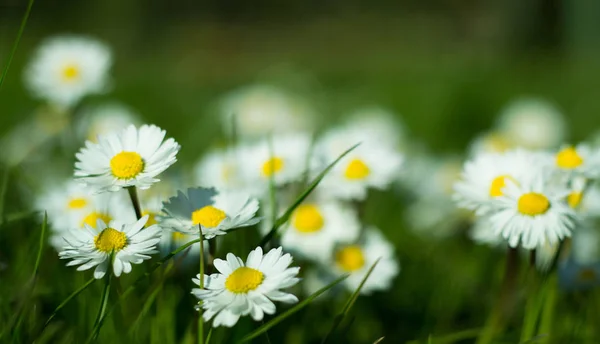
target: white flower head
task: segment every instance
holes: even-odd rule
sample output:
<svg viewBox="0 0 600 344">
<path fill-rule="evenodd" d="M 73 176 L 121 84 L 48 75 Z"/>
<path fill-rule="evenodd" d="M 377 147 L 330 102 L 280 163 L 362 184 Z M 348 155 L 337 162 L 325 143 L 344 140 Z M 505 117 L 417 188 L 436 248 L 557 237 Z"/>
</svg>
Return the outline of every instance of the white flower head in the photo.
<svg viewBox="0 0 600 344">
<path fill-rule="evenodd" d="M 566 146 L 559 150 L 555 157 L 555 163 L 557 168 L 561 171 L 571 176 L 581 176 L 590 179 L 596 178 L 600 176 L 600 150 L 585 144 L 580 144 L 576 146 Z"/>
<path fill-rule="evenodd" d="M 288 183 L 300 180 L 307 168 L 308 162 L 308 156 L 311 139 L 309 135 L 303 133 L 301 134 L 291 134 L 284 136 L 273 136 L 271 144 L 268 138 L 252 146 L 240 149 L 239 155 L 240 159 L 240 165 L 242 176 L 246 185 L 252 185 L 255 194 L 266 194 L 271 177 L 277 187 Z"/>
<path fill-rule="evenodd" d="M 166 132 L 155 125 L 143 125 L 139 129 L 131 125 L 121 131 L 98 137 L 98 144 L 87 140 L 85 145 L 76 156 L 78 160 L 75 165 L 75 177 L 97 192 L 117 191 L 123 188 L 135 186 L 140 189 L 147 189 L 153 184 L 159 181 L 156 177 L 176 162 L 176 155 L 180 148 L 179 144 L 172 138 L 164 140 Z"/>
<path fill-rule="evenodd" d="M 470 145 L 469 150 L 471 156 L 476 156 L 483 153 L 502 153 L 510 149 L 516 148 L 513 142 L 511 142 L 509 138 L 506 134 L 496 131 L 489 131 L 491 132 L 486 132 L 479 135 L 474 138 Z"/>
<path fill-rule="evenodd" d="M 292 214 L 288 224 L 281 236 L 281 244 L 288 250 L 295 252 L 304 257 L 322 262 L 329 259 L 333 253 L 334 246 L 339 241 L 349 242 L 354 241 L 358 238 L 360 227 L 360 223 L 354 210 L 338 201 L 318 201 L 314 202 L 306 202 L 298 206 Z"/>
<path fill-rule="evenodd" d="M 494 199 L 495 207 L 494 213 L 490 215 L 490 221 L 496 233 L 506 239 L 511 247 L 521 246 L 526 249 L 535 249 L 547 244 L 552 245 L 569 236 L 575 225 L 575 213 L 565 201 L 568 191 L 563 190 L 552 182 L 546 175 L 540 173 L 530 178 L 523 178 L 517 183 L 507 179 L 506 185 L 503 189 L 503 195 Z"/>
<path fill-rule="evenodd" d="M 85 109 L 78 127 L 78 131 L 79 137 L 84 138 L 92 142 L 97 142 L 98 136 L 102 136 L 119 131 L 130 125 L 137 125 L 140 121 L 138 115 L 125 105 L 115 102 L 110 102 L 93 106 Z"/>
<path fill-rule="evenodd" d="M 528 149 L 551 149 L 555 148 L 564 140 L 566 132 L 566 125 L 563 117 L 559 110 L 552 104 L 542 99 L 531 99 L 525 98 L 510 103 L 503 111 L 499 119 L 498 130 L 503 135 L 516 146 Z"/>
<path fill-rule="evenodd" d="M 213 327 L 223 326 L 230 327 L 235 325 L 241 316 L 250 315 L 254 321 L 261 321 L 265 314 L 274 314 L 276 310 L 274 302 L 294 303 L 298 301 L 295 295 L 281 291 L 298 283 L 299 279 L 297 277 L 300 267 L 289 267 L 292 262 L 292 255 L 282 253 L 282 248 L 273 249 L 263 256 L 263 250 L 259 247 L 250 252 L 245 262 L 231 253 L 227 254 L 227 260 L 215 259 L 214 265 L 218 272 L 209 276 L 204 274 L 204 289 L 196 288 L 191 291 L 198 299 L 202 300 L 203 316 L 204 320 L 208 321 L 213 318 Z M 192 281 L 200 287 L 200 274 Z"/>
<path fill-rule="evenodd" d="M 242 137 L 253 138 L 262 137 L 271 133 L 287 133 L 307 130 L 311 130 L 314 124 L 314 112 L 310 105 L 302 98 L 291 94 L 273 86 L 265 85 L 253 85 L 236 90 L 226 95 L 220 103 L 220 110 L 224 127 L 231 131 L 231 125 L 234 121 L 232 116 L 234 116 L 236 128 Z"/>
<path fill-rule="evenodd" d="M 522 178 L 526 178 L 533 173 L 532 170 L 541 170 L 548 166 L 548 159 L 547 155 L 523 150 L 516 150 L 503 153 L 483 153 L 466 162 L 460 180 L 454 184 L 455 193 L 454 198 L 459 206 L 467 209 L 476 211 L 477 214 L 484 214 L 489 212 L 492 208 L 494 199 L 503 195 L 504 189 L 509 179 L 518 184 Z"/>
<path fill-rule="evenodd" d="M 384 108 L 374 106 L 358 109 L 350 114 L 348 122 L 346 124 L 347 128 L 353 128 L 364 133 L 366 137 L 390 148 L 397 148 L 401 146 L 404 133 L 404 129 L 396 114 Z"/>
<path fill-rule="evenodd" d="M 241 169 L 242 166 L 239 162 L 239 154 L 237 149 L 229 150 L 213 150 L 208 152 L 196 165 L 194 169 L 194 175 L 196 184 L 203 187 L 215 187 L 221 190 L 231 190 L 243 188 L 242 172 Z"/>
<path fill-rule="evenodd" d="M 228 191 L 218 192 L 213 188 L 189 188 L 185 194 L 179 190 L 177 195 L 168 199 L 168 201 L 163 203 L 163 211 L 166 215 L 160 218 L 161 225 L 167 228 L 171 228 L 182 233 L 199 235 L 199 226 L 201 226 L 203 237 L 208 240 L 218 235 L 225 235 L 229 230 L 241 227 L 252 226 L 261 220 L 255 216 L 260 206 L 258 201 L 244 193 L 235 191 Z"/>
<path fill-rule="evenodd" d="M 362 131 L 357 128 L 346 128 L 342 127 L 329 132 L 320 140 L 315 148 L 316 160 L 321 164 L 328 164 L 332 162 L 347 150 L 358 143 L 361 144 L 340 160 L 326 176 L 321 183 L 320 190 L 325 194 L 344 199 L 352 199 L 361 200 L 366 197 L 368 188 L 384 189 L 394 181 L 399 173 L 403 158 L 398 151 L 369 137 L 369 131 Z"/>
<path fill-rule="evenodd" d="M 355 244 L 342 244 L 337 247 L 334 253 L 333 271 L 337 275 L 350 274 L 344 283 L 348 289 L 352 291 L 356 290 L 373 264 L 380 259 L 377 265 L 365 283 L 361 291 L 362 294 L 368 294 L 378 290 L 386 290 L 390 288 L 394 279 L 399 272 L 400 268 L 395 256 L 393 246 L 383 236 L 378 229 L 373 227 L 366 229 L 363 240 Z"/>
<path fill-rule="evenodd" d="M 30 63 L 25 74 L 25 82 L 35 97 L 43 99 L 57 105 L 66 107 L 73 106 L 84 96 L 103 92 L 108 88 L 108 74 L 112 61 L 111 52 L 107 46 L 91 38 L 70 36 L 52 38 L 43 43 Z"/>
<path fill-rule="evenodd" d="M 162 230 L 157 224 L 143 229 L 148 219 L 146 215 L 136 222 L 131 224 L 124 224 L 113 221 L 108 224 L 99 219 L 96 228 L 87 225 L 82 229 L 76 229 L 65 233 L 64 238 L 67 244 L 59 254 L 61 259 L 72 259 L 66 266 L 78 266 L 77 271 L 84 271 L 96 266 L 93 276 L 97 279 L 101 279 L 107 271 L 110 263 L 115 276 L 119 277 L 123 273 L 129 273 L 132 269 L 132 264 L 140 264 L 145 260 L 151 259 L 150 255 L 158 252 L 156 246 L 160 240 Z M 112 254 L 112 262 L 109 261 Z"/>
</svg>

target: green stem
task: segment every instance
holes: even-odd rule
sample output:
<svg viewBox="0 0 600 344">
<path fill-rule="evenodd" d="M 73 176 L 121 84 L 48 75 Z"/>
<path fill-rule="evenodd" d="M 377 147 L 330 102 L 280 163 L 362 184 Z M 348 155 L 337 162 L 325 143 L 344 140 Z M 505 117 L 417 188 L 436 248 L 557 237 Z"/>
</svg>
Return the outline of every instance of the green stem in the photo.
<svg viewBox="0 0 600 344">
<path fill-rule="evenodd" d="M 201 225 L 198 225 L 199 229 L 200 249 L 200 264 L 199 271 L 200 289 L 204 289 L 204 251 L 203 236 L 202 232 Z M 203 321 L 203 316 L 202 301 L 199 302 L 198 325 L 198 344 L 204 344 Z"/>
<path fill-rule="evenodd" d="M 97 339 L 100 330 L 102 325 L 102 320 L 105 314 L 109 296 L 112 277 L 112 266 L 113 254 L 109 258 L 109 267 L 106 272 L 105 280 L 105 284 L 100 305 L 96 319 L 94 323 L 94 327 L 91 335 L 88 339 L 88 343 Z"/>
<path fill-rule="evenodd" d="M 133 205 L 135 211 L 136 217 L 138 220 L 142 218 L 142 212 L 140 203 L 136 187 L 132 186 L 133 187 L 127 187 L 128 192 Z"/>
<path fill-rule="evenodd" d="M 22 19 L 21 24 L 14 43 L 13 44 L 11 51 L 4 69 L 0 77 L 0 90 L 2 86 L 11 64 L 14 56 L 27 23 L 32 7 L 34 3 L 34 0 L 30 0 L 24 15 Z"/>
</svg>

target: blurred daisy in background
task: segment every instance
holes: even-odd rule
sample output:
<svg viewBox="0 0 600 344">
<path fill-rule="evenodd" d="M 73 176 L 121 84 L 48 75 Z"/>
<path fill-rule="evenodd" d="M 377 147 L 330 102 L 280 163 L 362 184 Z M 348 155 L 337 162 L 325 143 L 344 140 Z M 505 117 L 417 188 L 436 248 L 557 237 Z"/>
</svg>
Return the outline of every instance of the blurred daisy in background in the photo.
<svg viewBox="0 0 600 344">
<path fill-rule="evenodd" d="M 541 172 L 528 178 L 523 178 L 516 182 L 509 179 L 503 189 L 503 195 L 495 198 L 494 203 L 495 211 L 490 216 L 490 221 L 496 233 L 502 235 L 511 247 L 521 246 L 526 249 L 535 249 L 547 244 L 552 245 L 569 236 L 575 225 L 575 213 L 565 201 L 568 191 L 562 189 Z"/>
<path fill-rule="evenodd" d="M 561 171 L 574 176 L 582 176 L 589 179 L 596 178 L 600 175 L 600 150 L 592 147 L 586 144 L 580 144 L 576 146 L 565 146 L 559 150 L 555 157 L 556 167 Z"/>
<path fill-rule="evenodd" d="M 311 144 L 311 137 L 306 134 L 292 134 L 284 136 L 274 136 L 270 144 L 268 138 L 253 145 L 243 148 L 238 151 L 238 155 L 240 159 L 240 172 L 244 181 L 247 185 L 251 186 L 255 195 L 263 195 L 268 192 L 270 179 L 272 178 L 276 186 L 281 186 L 288 183 L 301 180 L 302 177 L 307 169 L 308 161 L 308 156 Z"/>
<path fill-rule="evenodd" d="M 347 150 L 358 143 L 361 144 L 339 161 L 322 181 L 319 189 L 325 195 L 347 199 L 362 200 L 366 198 L 368 188 L 385 189 L 395 180 L 403 160 L 402 155 L 395 149 L 380 143 L 371 137 L 372 133 L 355 128 L 340 127 L 328 131 L 317 143 L 315 150 L 315 162 L 325 165 L 331 163 Z"/>
<path fill-rule="evenodd" d="M 501 235 L 497 234 L 493 228 L 490 222 L 489 216 L 480 216 L 482 217 L 477 217 L 470 229 L 468 235 L 474 242 L 494 247 L 498 246 L 505 242 Z"/>
<path fill-rule="evenodd" d="M 306 258 L 322 262 L 327 260 L 331 257 L 335 244 L 340 241 L 345 242 L 351 242 L 357 239 L 360 231 L 360 224 L 357 215 L 354 210 L 338 201 L 308 201 L 298 206 L 292 214 L 288 224 L 282 229 L 281 244 L 288 250 Z"/>
<path fill-rule="evenodd" d="M 241 175 L 241 165 L 238 160 L 241 152 L 234 148 L 229 149 L 217 149 L 207 152 L 197 163 L 194 168 L 194 184 L 204 187 L 214 187 L 220 190 L 239 190 L 243 188 L 244 184 Z"/>
<path fill-rule="evenodd" d="M 140 189 L 147 189 L 153 184 L 159 181 L 156 177 L 170 166 L 176 162 L 176 156 L 181 146 L 172 138 L 164 140 L 166 132 L 155 125 L 143 125 L 139 129 L 131 125 L 121 131 L 98 137 L 98 144 L 87 140 L 85 146 L 76 154 L 77 160 L 75 167 L 75 177 L 96 192 L 117 191 L 126 187 L 136 187 Z"/>
<path fill-rule="evenodd" d="M 53 37 L 42 43 L 26 70 L 25 75 L 25 83 L 35 97 L 45 100 L 52 104 L 64 107 L 70 107 L 74 105 L 83 97 L 89 94 L 101 93 L 107 90 L 109 83 L 109 72 L 112 62 L 111 52 L 107 46 L 91 38 L 72 36 Z"/>
<path fill-rule="evenodd" d="M 64 234 L 64 238 L 67 243 L 59 255 L 61 259 L 72 259 L 66 266 L 78 266 L 77 271 L 84 271 L 96 266 L 93 276 L 97 279 L 101 279 L 106 273 L 111 263 L 114 275 L 118 277 L 123 273 L 129 273 L 132 269 L 132 264 L 139 264 L 151 258 L 151 254 L 158 253 L 156 246 L 160 240 L 162 229 L 157 225 L 144 228 L 148 218 L 146 216 L 134 223 L 126 224 L 112 221 L 107 225 L 103 220 L 98 220 L 96 228 L 87 225 L 82 229 L 68 231 Z"/>
<path fill-rule="evenodd" d="M 401 148 L 405 145 L 403 141 L 405 134 L 405 130 L 397 115 L 390 111 L 381 107 L 374 106 L 357 109 L 349 114 L 346 126 L 350 128 L 355 128 L 364 132 L 365 136 L 386 146 L 396 148 Z"/>
<path fill-rule="evenodd" d="M 394 279 L 398 274 L 400 269 L 394 253 L 394 248 L 392 244 L 385 239 L 378 229 L 371 227 L 365 231 L 364 236 L 358 243 L 348 244 L 342 244 L 337 247 L 333 256 L 332 269 L 335 275 L 349 274 L 349 277 L 343 282 L 350 291 L 356 290 L 368 271 L 377 259 L 381 258 L 379 262 L 364 285 L 361 291 L 362 294 L 368 294 L 378 290 L 386 290 L 390 288 Z"/>
<path fill-rule="evenodd" d="M 206 322 L 213 318 L 213 327 L 225 326 L 230 327 L 234 326 L 241 316 L 250 315 L 254 321 L 261 321 L 265 314 L 274 314 L 276 310 L 274 302 L 294 303 L 299 300 L 295 295 L 280 291 L 293 286 L 299 282 L 298 274 L 300 267 L 289 267 L 293 260 L 290 254 L 283 254 L 281 247 L 271 250 L 263 256 L 263 250 L 259 247 L 250 252 L 245 262 L 231 253 L 227 254 L 227 260 L 215 259 L 213 264 L 219 273 L 204 276 L 204 289 L 196 288 L 192 290 L 192 294 L 202 301 L 201 306 L 204 310 L 203 317 Z M 200 287 L 200 274 L 192 281 Z"/>
<path fill-rule="evenodd" d="M 304 99 L 297 95 L 291 94 L 273 86 L 265 85 L 252 85 L 234 91 L 226 95 L 220 102 L 219 106 L 224 127 L 230 132 L 233 121 L 240 136 L 247 138 L 260 138 L 270 134 L 278 134 L 303 131 L 311 131 L 314 127 L 314 110 Z"/>
<path fill-rule="evenodd" d="M 478 135 L 471 143 L 469 149 L 469 154 L 472 156 L 476 156 L 480 154 L 487 153 L 502 153 L 510 149 L 516 148 L 515 146 L 506 135 L 497 131 L 491 131 Z"/>
<path fill-rule="evenodd" d="M 564 141 L 567 130 L 565 120 L 559 110 L 552 104 L 542 99 L 532 98 L 522 98 L 507 105 L 501 112 L 497 128 L 499 133 L 515 146 L 527 149 L 553 149 L 557 147 Z"/>
<path fill-rule="evenodd" d="M 164 216 L 159 217 L 159 221 L 163 227 L 172 229 L 186 234 L 199 235 L 199 227 L 201 225 L 203 238 L 210 239 L 218 235 L 225 235 L 228 230 L 255 225 L 261 220 L 255 216 L 260 206 L 257 200 L 242 192 L 230 191 L 219 192 L 213 188 L 189 188 L 185 194 L 179 190 L 177 195 L 168 199 L 163 205 Z"/>
<path fill-rule="evenodd" d="M 98 136 L 103 136 L 111 133 L 120 131 L 130 125 L 137 125 L 141 122 L 139 116 L 126 106 L 116 102 L 105 103 L 84 109 L 77 127 L 78 135 L 81 139 L 86 139 L 92 142 L 97 142 Z"/>
</svg>

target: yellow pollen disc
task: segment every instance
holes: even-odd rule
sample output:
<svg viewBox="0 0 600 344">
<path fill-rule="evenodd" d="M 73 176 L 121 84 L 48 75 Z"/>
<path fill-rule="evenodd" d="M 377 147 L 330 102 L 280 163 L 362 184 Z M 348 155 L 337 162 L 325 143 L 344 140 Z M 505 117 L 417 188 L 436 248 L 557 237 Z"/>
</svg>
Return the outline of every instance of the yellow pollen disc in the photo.
<svg viewBox="0 0 600 344">
<path fill-rule="evenodd" d="M 62 71 L 62 76 L 63 80 L 68 81 L 74 81 L 74 80 L 79 78 L 80 74 L 80 70 L 78 66 L 72 64 L 68 64 L 70 65 L 65 66 Z"/>
<path fill-rule="evenodd" d="M 117 252 L 123 249 L 127 244 L 127 236 L 122 232 L 116 230 L 112 228 L 106 228 L 94 238 L 94 244 L 96 248 L 100 251 L 108 253 L 113 252 Z"/>
<path fill-rule="evenodd" d="M 148 211 L 143 211 L 142 214 L 142 216 L 144 216 L 148 215 L 148 219 L 145 225 L 145 227 L 149 227 L 158 223 L 156 219 L 156 213 Z"/>
<path fill-rule="evenodd" d="M 120 179 L 130 179 L 135 177 L 144 170 L 144 162 L 142 158 L 138 153 L 134 152 L 126 152 L 124 151 L 117 154 L 111 159 L 110 164 L 111 169 L 114 176 Z"/>
<path fill-rule="evenodd" d="M 364 256 L 362 250 L 359 246 L 355 245 L 351 245 L 344 248 L 338 251 L 335 258 L 337 263 L 342 270 L 349 272 L 355 271 L 360 269 L 364 266 L 365 262 Z"/>
<path fill-rule="evenodd" d="M 89 214 L 82 220 L 81 227 L 83 227 L 85 223 L 93 228 L 96 228 L 97 220 L 101 220 L 105 223 L 108 224 L 112 219 L 113 218 L 109 215 L 104 213 L 94 212 L 93 212 Z"/>
<path fill-rule="evenodd" d="M 567 197 L 567 202 L 571 208 L 576 208 L 581 202 L 583 196 L 582 192 L 571 192 Z"/>
<path fill-rule="evenodd" d="M 225 287 L 230 291 L 237 294 L 244 293 L 254 290 L 260 286 L 264 279 L 264 274 L 260 271 L 252 268 L 246 267 L 239 267 L 229 275 L 225 282 Z"/>
<path fill-rule="evenodd" d="M 504 195 L 502 190 L 506 185 L 506 180 L 508 179 L 513 180 L 510 176 L 504 175 L 497 177 L 493 179 L 490 186 L 489 195 L 492 197 L 496 197 Z"/>
<path fill-rule="evenodd" d="M 192 221 L 195 226 L 199 224 L 204 227 L 211 228 L 218 226 L 226 217 L 226 213 L 221 210 L 212 206 L 213 205 L 209 205 L 192 212 Z"/>
<path fill-rule="evenodd" d="M 556 163 L 558 167 L 565 169 L 573 169 L 583 164 L 583 159 L 577 152 L 573 147 L 567 147 L 560 151 L 556 156 Z"/>
<path fill-rule="evenodd" d="M 271 158 L 263 164 L 262 168 L 262 172 L 264 176 L 269 177 L 279 172 L 283 169 L 284 165 L 284 161 L 282 158 L 276 157 L 272 157 L 274 158 Z"/>
<path fill-rule="evenodd" d="M 370 169 L 362 160 L 358 159 L 353 159 L 347 166 L 344 174 L 347 179 L 354 180 L 361 180 L 367 177 L 370 173 Z"/>
<path fill-rule="evenodd" d="M 532 192 L 524 194 L 519 198 L 518 203 L 518 211 L 525 215 L 534 216 L 543 214 L 549 209 L 550 205 L 548 198 L 542 194 Z"/>
<path fill-rule="evenodd" d="M 321 230 L 324 224 L 324 220 L 322 215 L 317 206 L 310 204 L 305 204 L 298 206 L 294 212 L 293 219 L 293 225 L 299 232 L 306 233 L 311 233 L 316 232 Z"/>
<path fill-rule="evenodd" d="M 80 209 L 84 207 L 88 204 L 87 200 L 83 198 L 73 198 L 75 199 L 71 199 L 68 203 L 68 208 L 71 209 Z"/>
</svg>

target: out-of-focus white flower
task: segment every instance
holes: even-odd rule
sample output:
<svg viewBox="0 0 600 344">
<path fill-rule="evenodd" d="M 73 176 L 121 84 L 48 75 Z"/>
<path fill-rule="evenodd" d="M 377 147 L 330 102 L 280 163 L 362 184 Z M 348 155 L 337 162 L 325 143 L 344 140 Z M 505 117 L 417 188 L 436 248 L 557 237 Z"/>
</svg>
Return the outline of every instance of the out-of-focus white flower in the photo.
<svg viewBox="0 0 600 344">
<path fill-rule="evenodd" d="M 131 125 L 121 131 L 98 137 L 98 144 L 87 140 L 85 145 L 76 156 L 78 160 L 75 165 L 75 177 L 96 192 L 117 191 L 123 188 L 135 186 L 140 189 L 147 189 L 153 184 L 159 181 L 156 177 L 176 162 L 176 155 L 180 148 L 179 144 L 172 138 L 164 140 L 166 132 L 154 125 L 143 125 L 138 130 L 135 126 Z"/>
<path fill-rule="evenodd" d="M 25 75 L 25 83 L 35 97 L 40 98 L 57 105 L 68 107 L 73 105 L 86 95 L 104 92 L 108 85 L 108 74 L 112 61 L 111 52 L 107 46 L 91 38 L 70 36 L 50 38 L 42 44 L 27 69 Z"/>
<path fill-rule="evenodd" d="M 144 228 L 148 218 L 144 217 L 132 224 L 124 224 L 112 221 L 108 225 L 101 220 L 98 220 L 96 228 L 87 225 L 82 229 L 77 229 L 66 232 L 63 237 L 67 243 L 64 248 L 59 254 L 61 259 L 72 259 L 66 266 L 79 266 L 76 270 L 81 271 L 95 267 L 94 276 L 97 280 L 103 277 L 111 263 L 114 275 L 118 277 L 123 273 L 129 273 L 132 269 L 132 264 L 140 264 L 145 260 L 151 259 L 150 255 L 156 253 L 156 245 L 160 240 L 162 229 L 156 225 Z M 112 256 L 112 261 L 108 261 Z"/>
<path fill-rule="evenodd" d="M 344 282 L 348 289 L 352 291 L 356 290 L 368 271 L 378 258 L 381 258 L 379 262 L 364 285 L 361 291 L 362 294 L 368 294 L 378 290 L 385 290 L 390 288 L 394 279 L 399 272 L 399 265 L 395 257 L 393 245 L 385 239 L 378 229 L 371 227 L 366 230 L 364 236 L 363 240 L 356 244 L 343 244 L 338 246 L 334 254 L 333 270 L 336 275 L 351 274 Z"/>
<path fill-rule="evenodd" d="M 241 192 L 231 191 L 218 192 L 213 188 L 189 188 L 185 194 L 179 190 L 178 195 L 168 199 L 168 201 L 163 203 L 163 211 L 166 215 L 159 218 L 162 227 L 171 228 L 184 234 L 199 235 L 199 227 L 201 225 L 203 238 L 210 239 L 218 235 L 225 235 L 228 230 L 255 225 L 261 220 L 255 216 L 260 206 L 257 200 Z"/>
<path fill-rule="evenodd" d="M 281 243 L 286 249 L 299 254 L 306 258 L 316 260 L 320 262 L 326 261 L 331 257 L 334 247 L 337 242 L 351 242 L 357 239 L 360 228 L 360 224 L 357 216 L 354 210 L 338 201 L 321 201 L 311 202 L 309 201 L 302 204 L 295 209 L 291 216 L 289 223 L 283 231 L 282 229 Z"/>
<path fill-rule="evenodd" d="M 374 141 L 392 148 L 401 148 L 404 137 L 404 129 L 396 114 L 386 109 L 379 107 L 369 107 L 355 110 L 349 115 L 349 119 L 346 125 L 350 128 L 355 128 L 366 133 L 369 133 L 365 135 Z"/>
<path fill-rule="evenodd" d="M 310 136 L 303 134 L 293 134 L 285 136 L 277 136 L 272 138 L 272 153 L 271 150 L 269 140 L 264 140 L 252 146 L 241 148 L 237 155 L 240 157 L 240 171 L 245 184 L 251 189 L 253 194 L 258 195 L 263 195 L 267 193 L 269 186 L 270 179 L 272 178 L 276 186 L 281 186 L 287 183 L 301 180 L 308 167 L 308 157 L 310 146 Z"/>
<path fill-rule="evenodd" d="M 204 275 L 204 289 L 196 288 L 191 291 L 198 299 L 202 300 L 203 316 L 204 320 L 208 321 L 213 318 L 213 327 L 225 326 L 230 327 L 234 326 L 241 316 L 250 315 L 254 321 L 261 321 L 265 314 L 274 314 L 276 310 L 274 302 L 294 303 L 298 301 L 295 295 L 281 291 L 298 283 L 299 279 L 296 277 L 300 268 L 296 267 L 289 267 L 292 262 L 292 255 L 282 253 L 282 248 L 273 249 L 263 256 L 263 250 L 259 247 L 249 253 L 245 263 L 239 258 L 230 253 L 227 254 L 227 260 L 215 259 L 214 266 L 220 272 L 210 275 Z M 192 281 L 200 287 L 200 274 Z"/>
<path fill-rule="evenodd" d="M 244 137 L 263 137 L 269 134 L 278 134 L 312 130 L 314 125 L 314 111 L 304 99 L 287 93 L 275 87 L 266 85 L 254 85 L 237 90 L 225 96 L 220 105 L 221 116 L 224 125 L 230 132 L 234 116 L 237 132 Z"/>
<path fill-rule="evenodd" d="M 489 220 L 488 216 L 482 216 L 477 218 L 470 229 L 468 234 L 471 239 L 477 243 L 492 246 L 497 246 L 505 242 L 501 235 L 497 234 L 491 224 Z"/>
<path fill-rule="evenodd" d="M 323 165 L 329 164 L 350 148 L 360 142 L 360 145 L 353 150 L 338 162 L 322 181 L 319 190 L 322 194 L 340 198 L 361 200 L 366 197 L 368 188 L 384 189 L 394 181 L 399 172 L 404 157 L 396 150 L 378 142 L 378 140 L 370 137 L 371 133 L 355 128 L 340 127 L 332 130 L 325 134 L 317 144 L 315 148 L 316 157 L 314 160 Z"/>
<path fill-rule="evenodd" d="M 600 174 L 600 150 L 591 147 L 586 144 L 580 144 L 574 147 L 572 146 L 566 146 L 559 150 L 555 157 L 556 166 L 559 170 L 572 176 L 581 176 L 590 179 L 597 178 Z"/>
<path fill-rule="evenodd" d="M 489 131 L 491 132 L 486 132 L 477 136 L 472 142 L 469 149 L 470 155 L 475 156 L 485 153 L 502 153 L 510 149 L 516 148 L 515 146 L 506 135 L 497 131 Z"/>
<path fill-rule="evenodd" d="M 124 129 L 130 125 L 138 125 L 140 121 L 139 116 L 126 106 L 118 103 L 105 103 L 85 110 L 79 123 L 78 128 L 79 136 L 92 142 L 97 142 L 97 137 L 107 135 L 113 132 L 118 132 Z"/>
<path fill-rule="evenodd" d="M 196 165 L 194 171 L 195 184 L 204 187 L 214 187 L 220 190 L 237 190 L 244 189 L 244 183 L 242 177 L 242 165 L 239 159 L 239 153 L 237 149 L 222 149 L 209 151 Z"/>
<path fill-rule="evenodd" d="M 564 140 L 566 131 L 566 125 L 563 116 L 556 107 L 544 100 L 531 98 L 525 98 L 512 102 L 502 111 L 498 125 L 498 131 L 516 146 L 528 149 L 550 149 L 558 147 Z"/>
<path fill-rule="evenodd" d="M 562 190 L 559 185 L 555 185 L 548 177 L 540 173 L 540 174 L 519 180 L 518 184 L 510 179 L 506 181 L 506 185 L 503 189 L 503 195 L 494 199 L 494 213 L 490 215 L 490 221 L 496 233 L 502 235 L 508 242 L 511 247 L 521 246 L 526 249 L 535 249 L 547 244 L 552 245 L 569 236 L 575 225 L 575 213 L 565 201 L 568 191 Z"/>
</svg>

